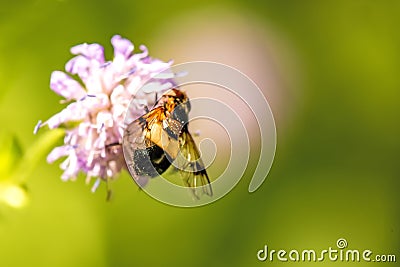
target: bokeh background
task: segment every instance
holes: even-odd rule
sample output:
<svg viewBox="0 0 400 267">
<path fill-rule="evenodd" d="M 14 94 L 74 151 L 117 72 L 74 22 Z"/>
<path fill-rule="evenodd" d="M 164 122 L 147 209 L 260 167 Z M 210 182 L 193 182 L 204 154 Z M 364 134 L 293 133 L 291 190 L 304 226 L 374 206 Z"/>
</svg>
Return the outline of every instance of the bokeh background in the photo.
<svg viewBox="0 0 400 267">
<path fill-rule="evenodd" d="M 128 174 L 124 173 L 112 186 L 115 196 L 111 202 L 106 202 L 104 188 L 93 194 L 83 180 L 65 183 L 60 180 L 61 171 L 56 164 L 48 165 L 39 153 L 35 169 L 25 181 L 27 201 L 23 207 L 13 208 L 4 202 L 0 206 L 0 266 L 212 266 L 284 266 L 291 263 L 258 262 L 256 252 L 267 244 L 271 249 L 325 249 L 336 246 L 336 239 L 346 238 L 350 249 L 369 249 L 378 254 L 395 254 L 399 262 L 400 236 L 399 176 L 400 134 L 400 33 L 400 3 L 395 1 L 217 1 L 208 4 L 203 1 L 86 1 L 66 0 L 8 1 L 2 0 L 0 14 L 0 67 L 1 183 L 10 183 L 14 168 L 24 169 L 26 163 L 18 161 L 40 136 L 33 136 L 32 131 L 38 119 L 46 119 L 61 109 L 58 96 L 48 88 L 51 71 L 62 68 L 70 56 L 69 47 L 84 42 L 97 42 L 103 44 L 109 57 L 113 54 L 109 40 L 115 33 L 131 39 L 136 45 L 147 44 L 152 56 L 178 63 L 190 60 L 214 60 L 236 67 L 256 81 L 269 101 L 276 120 L 278 139 L 275 161 L 266 182 L 253 195 L 246 192 L 257 158 L 253 155 L 245 176 L 234 190 L 224 198 L 208 206 L 188 209 L 173 207 L 157 202 L 136 188 Z M 324 261 L 312 265 L 325 266 L 365 266 L 365 263 L 345 263 Z M 396 263 L 378 263 L 382 266 L 397 266 Z M 292 263 L 297 266 L 309 266 L 310 263 Z"/>
</svg>

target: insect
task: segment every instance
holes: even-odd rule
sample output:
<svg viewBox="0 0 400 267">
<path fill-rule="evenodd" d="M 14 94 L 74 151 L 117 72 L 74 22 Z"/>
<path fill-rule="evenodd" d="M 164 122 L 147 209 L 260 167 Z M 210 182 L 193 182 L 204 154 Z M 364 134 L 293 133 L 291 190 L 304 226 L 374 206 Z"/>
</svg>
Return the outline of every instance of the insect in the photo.
<svg viewBox="0 0 400 267">
<path fill-rule="evenodd" d="M 213 194 L 209 178 L 200 156 L 200 153 L 188 129 L 188 115 L 191 108 L 189 99 L 185 93 L 175 88 L 167 91 L 162 96 L 157 102 L 154 108 L 146 114 L 140 117 L 128 125 L 124 133 L 124 154 L 128 168 L 132 176 L 139 185 L 141 181 L 156 177 L 162 174 L 172 165 L 178 170 L 185 186 L 189 188 L 197 200 L 203 193 L 212 197 Z"/>
</svg>

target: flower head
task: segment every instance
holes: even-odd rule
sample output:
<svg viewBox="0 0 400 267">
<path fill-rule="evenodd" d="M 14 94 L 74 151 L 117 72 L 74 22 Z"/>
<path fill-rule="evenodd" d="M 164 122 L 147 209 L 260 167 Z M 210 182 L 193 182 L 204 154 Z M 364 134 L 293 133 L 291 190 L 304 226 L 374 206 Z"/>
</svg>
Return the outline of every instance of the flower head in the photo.
<svg viewBox="0 0 400 267">
<path fill-rule="evenodd" d="M 134 45 L 129 41 L 116 34 L 111 40 L 114 50 L 114 56 L 112 61 L 105 61 L 103 46 L 96 44 L 81 44 L 71 48 L 71 53 L 76 56 L 67 62 L 65 68 L 66 72 L 54 71 L 51 76 L 50 83 L 51 89 L 64 98 L 63 102 L 69 103 L 65 108 L 42 124 L 40 120 L 34 132 L 46 124 L 51 129 L 62 127 L 66 127 L 66 134 L 64 140 L 64 145 L 54 148 L 47 158 L 49 164 L 62 157 L 66 157 L 60 166 L 64 171 L 61 178 L 65 180 L 75 179 L 79 172 L 86 173 L 88 184 L 92 177 L 98 177 L 91 191 L 95 191 L 101 180 L 113 179 L 125 166 L 121 145 L 125 124 L 144 113 L 146 107 L 150 107 L 155 104 L 156 97 L 174 85 L 173 74 L 165 75 L 156 79 L 155 74 L 168 70 L 172 62 L 165 62 L 149 57 L 147 47 L 140 46 L 141 53 L 134 53 Z"/>
</svg>

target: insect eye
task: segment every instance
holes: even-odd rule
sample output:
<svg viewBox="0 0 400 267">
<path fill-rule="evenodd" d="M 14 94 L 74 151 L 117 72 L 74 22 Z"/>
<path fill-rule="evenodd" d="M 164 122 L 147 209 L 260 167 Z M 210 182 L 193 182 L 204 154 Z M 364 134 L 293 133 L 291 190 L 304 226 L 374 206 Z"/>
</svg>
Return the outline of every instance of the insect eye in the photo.
<svg viewBox="0 0 400 267">
<path fill-rule="evenodd" d="M 179 121 L 183 124 L 186 124 L 188 121 L 188 113 L 189 111 L 187 107 L 186 103 L 182 104 L 180 104 L 175 107 L 173 111 L 172 116 L 173 118 Z"/>
</svg>

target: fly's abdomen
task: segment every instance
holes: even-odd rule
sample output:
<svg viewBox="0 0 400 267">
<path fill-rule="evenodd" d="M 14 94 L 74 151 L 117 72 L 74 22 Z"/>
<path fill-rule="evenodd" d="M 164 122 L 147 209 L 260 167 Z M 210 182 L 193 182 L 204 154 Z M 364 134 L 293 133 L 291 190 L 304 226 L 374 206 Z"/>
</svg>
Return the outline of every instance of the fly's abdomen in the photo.
<svg viewBox="0 0 400 267">
<path fill-rule="evenodd" d="M 166 152 L 162 149 L 156 145 L 154 145 L 143 149 L 138 149 L 134 150 L 133 157 L 134 166 L 133 166 L 135 173 L 139 176 L 147 176 L 153 178 L 163 173 L 170 167 L 171 163 L 168 156 Z"/>
</svg>

